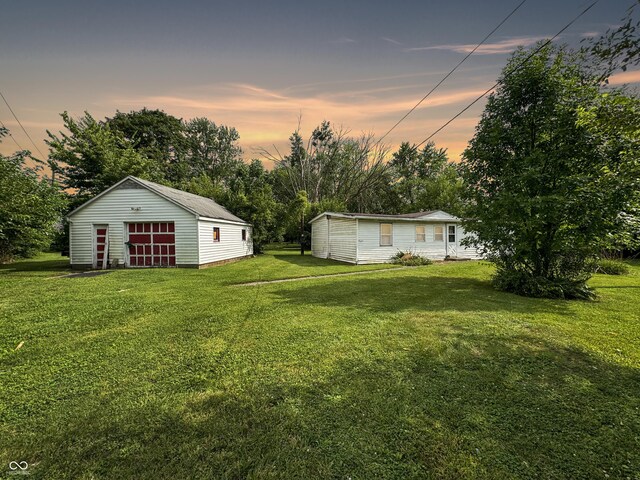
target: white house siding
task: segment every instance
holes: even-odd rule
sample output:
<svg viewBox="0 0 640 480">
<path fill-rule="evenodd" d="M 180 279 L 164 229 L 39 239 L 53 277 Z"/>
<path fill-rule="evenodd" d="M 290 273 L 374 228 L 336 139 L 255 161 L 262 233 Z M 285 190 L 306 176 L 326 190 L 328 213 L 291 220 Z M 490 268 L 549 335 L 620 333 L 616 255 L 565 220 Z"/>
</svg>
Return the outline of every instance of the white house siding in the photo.
<svg viewBox="0 0 640 480">
<path fill-rule="evenodd" d="M 253 254 L 253 245 L 251 239 L 251 227 L 247 225 L 243 225 L 228 223 L 212 220 L 201 219 L 198 222 L 198 230 L 200 257 L 199 264 L 205 264 L 251 255 Z M 220 242 L 213 242 L 213 227 L 220 227 Z M 247 232 L 246 241 L 242 241 L 242 231 L 245 228 Z"/>
<path fill-rule="evenodd" d="M 410 222 L 388 222 L 359 220 L 358 263 L 379 263 L 388 262 L 393 255 L 400 251 L 407 251 L 433 259 L 442 259 L 446 256 L 445 241 L 434 241 L 434 224 Z M 380 223 L 393 223 L 393 246 L 380 246 Z M 416 225 L 425 225 L 425 242 L 416 242 Z"/>
<path fill-rule="evenodd" d="M 121 266 L 126 260 L 124 231 L 126 223 L 139 222 L 175 222 L 176 266 L 198 265 L 197 220 L 195 215 L 154 193 L 144 188 L 115 188 L 70 216 L 70 245 L 71 265 L 75 267 L 91 267 L 93 262 L 93 226 L 105 224 L 109 225 L 109 264 L 116 258 Z M 132 208 L 141 208 L 133 212 Z"/>
<path fill-rule="evenodd" d="M 467 247 L 460 245 L 460 241 L 467 235 L 461 225 L 458 225 L 457 231 L 458 235 L 458 247 L 457 258 L 468 259 L 478 259 L 482 257 L 478 252 L 477 248 L 473 247 Z"/>
<path fill-rule="evenodd" d="M 391 256 L 399 251 L 410 252 L 435 260 L 443 260 L 446 256 L 446 246 L 447 234 L 446 223 L 408 222 L 397 221 L 393 222 L 371 221 L 359 219 L 358 264 L 389 262 Z M 479 257 L 475 248 L 466 248 L 461 246 L 460 241 L 465 233 L 462 227 L 458 225 L 456 239 L 456 258 L 474 259 Z M 380 246 L 380 223 L 393 223 L 393 246 Z M 425 241 L 416 242 L 416 225 L 425 225 Z M 442 226 L 444 235 L 443 241 L 435 241 L 435 229 L 437 225 Z"/>
<path fill-rule="evenodd" d="M 354 219 L 348 219 L 333 217 L 328 220 L 329 230 L 329 245 L 328 258 L 346 262 L 356 263 L 357 249 L 357 221 Z"/>
<path fill-rule="evenodd" d="M 328 250 L 328 229 L 327 231 L 328 223 L 326 216 L 325 216 L 312 223 L 312 231 L 311 244 L 312 256 L 320 258 L 327 258 Z"/>
</svg>

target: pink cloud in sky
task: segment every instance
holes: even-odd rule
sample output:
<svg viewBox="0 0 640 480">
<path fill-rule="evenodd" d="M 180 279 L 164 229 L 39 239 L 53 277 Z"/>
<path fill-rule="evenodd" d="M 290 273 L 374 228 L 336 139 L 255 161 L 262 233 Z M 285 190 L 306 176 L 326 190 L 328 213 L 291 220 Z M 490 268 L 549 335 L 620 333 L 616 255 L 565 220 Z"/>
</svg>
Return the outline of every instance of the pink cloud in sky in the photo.
<svg viewBox="0 0 640 480">
<path fill-rule="evenodd" d="M 635 83 L 640 82 L 640 70 L 636 70 L 634 71 L 628 71 L 619 73 L 612 75 L 609 79 L 609 85 L 619 85 Z"/>
<path fill-rule="evenodd" d="M 547 37 L 542 36 L 533 36 L 529 37 L 516 37 L 492 43 L 486 43 L 480 46 L 473 54 L 480 55 L 503 54 L 512 52 L 519 46 L 529 46 Z M 437 50 L 443 50 L 452 51 L 460 53 L 470 53 L 476 46 L 476 44 L 445 44 L 441 45 L 408 48 L 404 51 L 411 52 Z"/>
<path fill-rule="evenodd" d="M 281 151 L 287 147 L 287 141 L 301 118 L 303 130 L 308 132 L 325 119 L 331 121 L 334 125 L 352 129 L 354 135 L 370 131 L 380 135 L 416 103 L 415 88 L 420 85 L 407 85 L 411 93 L 402 92 L 403 88 L 399 87 L 345 91 L 334 94 L 325 93 L 301 96 L 292 95 L 285 90 L 279 91 L 248 84 L 224 84 L 196 94 L 186 95 L 128 96 L 108 99 L 108 104 L 123 111 L 142 108 L 160 108 L 179 117 L 190 118 L 201 116 L 213 119 L 217 122 L 234 126 L 239 131 L 246 158 L 253 156 L 256 149 L 275 145 Z M 447 120 L 441 107 L 464 105 L 481 94 L 485 90 L 473 88 L 446 91 L 435 94 L 422 104 L 414 116 L 410 117 L 387 139 L 391 148 L 395 148 L 401 141 L 413 141 L 417 143 Z M 471 122 L 463 118 L 451 126 L 451 131 L 459 135 L 463 131 L 464 145 L 471 137 L 477 120 L 475 115 Z M 455 155 L 459 155 L 462 149 L 456 144 Z M 390 92 L 396 92 L 392 95 L 379 95 Z M 430 116 L 429 108 L 434 110 Z"/>
</svg>

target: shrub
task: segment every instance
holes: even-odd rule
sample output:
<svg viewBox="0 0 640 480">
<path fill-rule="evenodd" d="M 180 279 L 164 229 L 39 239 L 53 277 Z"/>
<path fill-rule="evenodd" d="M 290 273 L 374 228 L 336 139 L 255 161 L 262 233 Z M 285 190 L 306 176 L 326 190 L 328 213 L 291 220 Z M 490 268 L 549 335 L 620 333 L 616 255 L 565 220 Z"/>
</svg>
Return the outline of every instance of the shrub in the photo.
<svg viewBox="0 0 640 480">
<path fill-rule="evenodd" d="M 406 266 L 416 266 L 429 265 L 433 262 L 431 260 L 425 257 L 415 254 L 411 252 L 406 252 L 400 251 L 391 257 L 391 263 Z"/>
<path fill-rule="evenodd" d="M 629 273 L 629 269 L 628 265 L 622 262 L 608 259 L 601 259 L 596 262 L 594 272 L 607 275 L 624 275 Z"/>
<path fill-rule="evenodd" d="M 493 284 L 497 289 L 529 297 L 560 299 L 569 299 L 590 300 L 595 298 L 595 293 L 586 283 L 588 276 L 578 276 L 574 278 L 555 278 L 551 279 L 540 276 L 536 276 L 517 270 L 498 267 L 497 271 L 493 278 Z"/>
<path fill-rule="evenodd" d="M 57 186 L 52 186 L 47 179 L 40 177 L 37 168 L 27 167 L 25 163 L 26 157 L 20 153 L 10 157 L 0 156 L 0 263 L 10 261 L 16 258 L 28 258 L 48 248 L 57 231 L 61 215 L 65 205 L 65 198 Z M 0 138 L 3 133 L 0 128 Z"/>
</svg>

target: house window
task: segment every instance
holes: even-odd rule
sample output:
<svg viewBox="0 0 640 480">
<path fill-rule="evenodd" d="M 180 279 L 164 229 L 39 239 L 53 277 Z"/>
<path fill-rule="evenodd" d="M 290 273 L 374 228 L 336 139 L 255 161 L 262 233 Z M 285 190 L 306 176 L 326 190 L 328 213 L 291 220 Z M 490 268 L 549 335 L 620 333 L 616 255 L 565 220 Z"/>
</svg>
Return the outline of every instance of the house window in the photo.
<svg viewBox="0 0 640 480">
<path fill-rule="evenodd" d="M 448 242 L 451 243 L 455 243 L 456 241 L 456 228 L 454 225 L 450 225 L 449 227 L 448 225 Z"/>
<path fill-rule="evenodd" d="M 417 225 L 416 228 L 416 242 L 425 242 L 426 240 L 426 235 L 425 226 L 423 225 Z"/>
<path fill-rule="evenodd" d="M 246 241 L 247 237 L 247 233 L 246 229 L 242 229 L 242 241 Z"/>
<path fill-rule="evenodd" d="M 434 241 L 444 241 L 444 230 L 443 226 L 435 226 L 434 229 Z"/>
<path fill-rule="evenodd" d="M 385 223 L 380 223 L 380 246 L 393 246 L 393 224 Z"/>
<path fill-rule="evenodd" d="M 218 227 L 213 227 L 213 242 L 220 242 L 220 228 Z"/>
</svg>

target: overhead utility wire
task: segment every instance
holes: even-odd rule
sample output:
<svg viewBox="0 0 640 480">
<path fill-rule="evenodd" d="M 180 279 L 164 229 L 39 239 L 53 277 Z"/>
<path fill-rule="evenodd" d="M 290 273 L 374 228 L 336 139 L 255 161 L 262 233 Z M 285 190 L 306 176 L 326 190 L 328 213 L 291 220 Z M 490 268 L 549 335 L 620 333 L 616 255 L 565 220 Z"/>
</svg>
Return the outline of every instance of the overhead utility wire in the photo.
<svg viewBox="0 0 640 480">
<path fill-rule="evenodd" d="M 492 31 L 488 34 L 450 71 L 423 97 L 378 140 L 378 145 L 386 137 L 418 107 L 441 85 L 481 46 L 524 4 L 528 0 L 522 0 Z"/>
<path fill-rule="evenodd" d="M 432 138 L 475 104 L 499 85 L 505 79 L 514 73 L 519 69 L 535 55 L 552 42 L 599 2 L 599 0 L 593 2 L 550 39 L 547 40 L 536 49 L 514 68 L 505 74 L 502 80 L 500 80 L 474 100 L 453 117 L 435 131 L 416 146 L 420 147 Z"/>
<path fill-rule="evenodd" d="M 2 92 L 0 90 L 0 95 L 12 114 L 14 118 L 21 128 L 22 130 L 30 141 L 31 143 L 40 154 L 42 158 L 43 159 L 47 158 L 46 157 L 40 150 L 36 144 L 26 130 L 9 104 Z"/>
<path fill-rule="evenodd" d="M 6 130 L 8 135 L 14 142 L 18 147 L 19 150 L 22 151 L 24 150 L 21 146 L 13 136 L 10 131 L 4 124 L 1 120 L 0 122 L 0 126 Z"/>
</svg>

